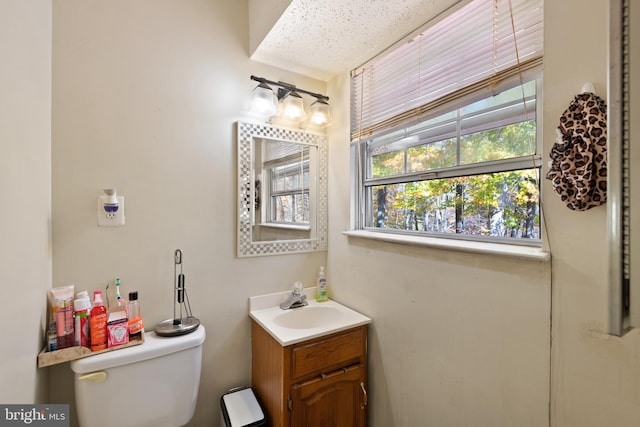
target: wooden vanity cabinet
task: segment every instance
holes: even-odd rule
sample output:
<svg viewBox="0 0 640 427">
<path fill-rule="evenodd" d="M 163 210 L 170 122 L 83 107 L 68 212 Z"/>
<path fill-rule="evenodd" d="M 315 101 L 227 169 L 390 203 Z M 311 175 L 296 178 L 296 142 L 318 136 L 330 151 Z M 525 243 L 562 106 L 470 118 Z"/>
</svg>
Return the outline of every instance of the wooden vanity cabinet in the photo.
<svg viewBox="0 0 640 427">
<path fill-rule="evenodd" d="M 367 338 L 367 326 L 361 326 L 288 346 L 283 346 L 258 324 L 252 319 L 252 386 L 267 416 L 267 425 L 274 427 L 366 427 L 367 397 L 366 392 L 367 378 L 366 352 Z"/>
</svg>

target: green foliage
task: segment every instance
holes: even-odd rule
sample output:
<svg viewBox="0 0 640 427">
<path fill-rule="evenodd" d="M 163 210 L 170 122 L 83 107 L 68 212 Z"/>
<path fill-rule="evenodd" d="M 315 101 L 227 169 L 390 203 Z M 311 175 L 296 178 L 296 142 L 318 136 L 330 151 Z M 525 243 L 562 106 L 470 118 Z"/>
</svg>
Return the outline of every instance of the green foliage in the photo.
<svg viewBox="0 0 640 427">
<path fill-rule="evenodd" d="M 420 145 L 415 147 L 412 147 L 407 150 L 408 172 L 416 172 L 455 166 L 456 164 L 456 142 L 455 138 L 445 140 L 433 143 Z"/>
<path fill-rule="evenodd" d="M 372 166 L 372 176 L 379 177 L 389 176 L 404 173 L 404 151 L 394 151 L 387 153 L 378 155 L 373 157 Z"/>
<path fill-rule="evenodd" d="M 530 169 L 471 176 L 419 181 L 375 187 L 373 192 L 384 191 L 384 203 L 374 200 L 374 213 L 377 226 L 408 230 L 529 238 L 539 238 L 539 200 L 538 169 Z M 461 137 L 460 162 L 464 164 L 531 155 L 535 152 L 535 122 L 530 121 L 472 134 Z M 456 153 L 455 140 L 446 140 L 438 143 L 422 145 L 375 156 L 373 160 L 373 176 L 386 176 L 452 166 Z"/>
<path fill-rule="evenodd" d="M 494 160 L 506 159 L 531 155 L 535 154 L 535 121 L 527 121 L 509 125 L 502 127 L 461 136 L 461 157 L 460 164 L 471 164 Z"/>
</svg>

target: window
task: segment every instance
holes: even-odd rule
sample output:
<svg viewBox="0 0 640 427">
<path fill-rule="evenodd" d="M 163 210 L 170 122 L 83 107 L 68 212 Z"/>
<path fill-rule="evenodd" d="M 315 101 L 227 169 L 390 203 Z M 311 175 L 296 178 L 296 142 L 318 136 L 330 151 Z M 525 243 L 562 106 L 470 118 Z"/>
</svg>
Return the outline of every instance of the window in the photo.
<svg viewBox="0 0 640 427">
<path fill-rule="evenodd" d="M 261 143 L 254 147 L 256 157 L 261 159 L 256 172 L 261 176 L 257 183 L 261 188 L 256 188 L 256 193 L 264 198 L 264 208 L 260 213 L 260 222 L 262 226 L 309 230 L 310 224 L 310 167 L 311 145 L 282 140 L 275 140 L 262 138 Z"/>
<path fill-rule="evenodd" d="M 302 161 L 298 159 L 286 161 L 280 165 L 267 168 L 269 179 L 269 194 L 270 198 L 269 202 L 267 222 L 271 223 L 305 225 L 309 226 L 309 162 L 308 157 Z"/>
<path fill-rule="evenodd" d="M 505 0 L 474 0 L 440 18 L 406 43 L 352 72 L 352 143 L 354 183 L 355 228 L 398 233 L 407 233 L 540 244 L 540 142 L 537 117 L 541 85 L 542 31 L 542 5 L 540 0 L 512 0 L 512 6 Z"/>
</svg>

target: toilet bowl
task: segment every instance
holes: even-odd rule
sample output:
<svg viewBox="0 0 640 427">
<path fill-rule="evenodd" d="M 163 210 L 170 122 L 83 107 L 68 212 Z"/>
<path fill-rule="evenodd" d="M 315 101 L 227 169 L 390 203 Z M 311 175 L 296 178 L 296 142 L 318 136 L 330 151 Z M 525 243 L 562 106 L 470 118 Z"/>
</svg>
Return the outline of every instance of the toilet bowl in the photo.
<svg viewBox="0 0 640 427">
<path fill-rule="evenodd" d="M 145 333 L 143 344 L 99 354 L 72 361 L 70 365 L 74 373 L 74 380 L 76 408 L 80 427 L 179 427 L 188 423 L 194 414 L 198 392 L 201 371 L 202 347 L 206 336 L 204 327 L 200 325 L 194 332 L 176 337 L 161 337 L 152 332 Z"/>
</svg>

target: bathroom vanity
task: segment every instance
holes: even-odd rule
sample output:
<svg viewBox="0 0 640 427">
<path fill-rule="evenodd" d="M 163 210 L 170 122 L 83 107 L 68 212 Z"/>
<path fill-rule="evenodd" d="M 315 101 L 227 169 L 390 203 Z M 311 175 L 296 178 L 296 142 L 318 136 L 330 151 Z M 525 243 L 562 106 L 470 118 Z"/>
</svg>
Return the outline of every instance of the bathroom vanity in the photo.
<svg viewBox="0 0 640 427">
<path fill-rule="evenodd" d="M 310 301 L 309 306 L 282 311 L 279 307 L 251 310 L 252 356 L 252 385 L 266 413 L 269 425 L 275 427 L 366 426 L 367 412 L 367 324 L 371 323 L 371 319 L 333 301 L 322 303 Z"/>
<path fill-rule="evenodd" d="M 352 426 L 357 427 L 366 427 L 366 417 L 367 395 L 366 339 L 367 326 L 361 326 L 345 331 L 283 347 L 258 324 L 252 320 L 252 386 L 258 395 L 272 427 Z"/>
</svg>

